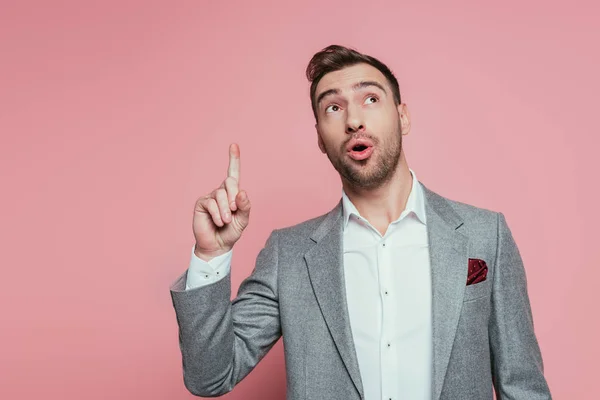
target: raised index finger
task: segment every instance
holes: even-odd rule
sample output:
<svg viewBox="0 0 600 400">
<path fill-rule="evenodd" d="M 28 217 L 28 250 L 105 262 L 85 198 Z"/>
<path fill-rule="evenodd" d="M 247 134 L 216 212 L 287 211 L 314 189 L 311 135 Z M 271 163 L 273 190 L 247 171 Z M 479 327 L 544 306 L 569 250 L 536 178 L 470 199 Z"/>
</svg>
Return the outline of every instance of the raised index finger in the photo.
<svg viewBox="0 0 600 400">
<path fill-rule="evenodd" d="M 240 151 L 239 147 L 236 143 L 230 144 L 229 153 L 229 160 L 228 173 L 228 177 L 234 177 L 239 183 L 240 175 Z"/>
</svg>

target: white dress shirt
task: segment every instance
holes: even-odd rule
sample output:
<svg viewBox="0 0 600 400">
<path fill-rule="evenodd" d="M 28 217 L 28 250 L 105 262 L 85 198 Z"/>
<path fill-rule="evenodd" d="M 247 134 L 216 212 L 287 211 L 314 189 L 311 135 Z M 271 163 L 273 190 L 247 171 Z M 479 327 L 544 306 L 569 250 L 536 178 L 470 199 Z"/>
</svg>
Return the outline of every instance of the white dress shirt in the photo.
<svg viewBox="0 0 600 400">
<path fill-rule="evenodd" d="M 383 237 L 360 213 L 343 192 L 344 240 L 344 271 L 350 321 L 366 400 L 389 399 L 430 400 L 432 379 L 432 328 L 431 305 L 431 278 L 424 198 L 424 194 L 412 169 L 413 182 L 406 207 L 397 220 L 390 223 Z"/>
<path fill-rule="evenodd" d="M 391 223 L 383 236 L 361 215 L 342 189 L 342 198 L 344 231 L 343 235 L 344 271 L 349 317 L 366 400 L 430 400 L 432 380 L 432 350 L 431 277 L 424 197 L 423 190 L 411 168 L 413 180 L 406 207 L 397 220 Z M 206 262 L 196 257 L 192 249 L 192 258 L 187 277 L 186 290 L 209 284 L 225 277 L 230 271 L 232 251 Z"/>
</svg>

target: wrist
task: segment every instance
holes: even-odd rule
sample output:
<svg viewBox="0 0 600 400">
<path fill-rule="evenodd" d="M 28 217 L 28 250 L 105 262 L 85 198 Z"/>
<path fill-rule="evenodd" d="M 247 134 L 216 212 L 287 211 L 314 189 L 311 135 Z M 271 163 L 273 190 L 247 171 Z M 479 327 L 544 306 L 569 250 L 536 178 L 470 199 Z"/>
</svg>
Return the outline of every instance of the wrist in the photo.
<svg viewBox="0 0 600 400">
<path fill-rule="evenodd" d="M 196 245 L 195 247 L 194 245 L 194 252 L 195 256 L 207 262 L 214 258 L 224 254 L 230 251 L 231 250 L 230 248 L 211 251 L 199 250 Z"/>
</svg>

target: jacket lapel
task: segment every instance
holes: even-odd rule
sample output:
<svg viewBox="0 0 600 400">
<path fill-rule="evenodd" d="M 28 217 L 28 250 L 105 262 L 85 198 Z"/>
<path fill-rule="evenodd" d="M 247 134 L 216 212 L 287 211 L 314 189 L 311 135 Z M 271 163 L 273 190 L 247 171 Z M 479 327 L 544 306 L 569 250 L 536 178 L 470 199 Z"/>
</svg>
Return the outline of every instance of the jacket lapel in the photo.
<svg viewBox="0 0 600 400">
<path fill-rule="evenodd" d="M 468 255 L 468 237 L 460 232 L 463 223 L 458 215 L 451 207 L 445 199 L 422 185 L 425 193 L 426 212 L 430 259 L 432 275 L 433 357 L 433 377 L 432 388 L 433 400 L 438 400 L 440 397 L 459 320 L 467 277 Z"/>
<path fill-rule="evenodd" d="M 342 205 L 341 200 L 334 209 L 326 215 L 324 220 L 310 237 L 316 243 L 305 255 L 310 279 L 317 301 L 336 346 L 346 368 L 361 398 L 364 399 L 364 395 L 360 376 L 360 372 L 352 335 L 347 304 L 343 266 L 342 219 Z"/>
</svg>

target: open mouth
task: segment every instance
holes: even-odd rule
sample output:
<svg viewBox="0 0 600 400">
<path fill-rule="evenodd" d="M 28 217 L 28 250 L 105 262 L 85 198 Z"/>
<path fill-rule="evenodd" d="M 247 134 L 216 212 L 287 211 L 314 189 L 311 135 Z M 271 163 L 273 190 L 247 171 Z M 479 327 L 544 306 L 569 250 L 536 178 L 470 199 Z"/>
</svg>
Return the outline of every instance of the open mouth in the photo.
<svg viewBox="0 0 600 400">
<path fill-rule="evenodd" d="M 348 155 L 353 159 L 358 161 L 368 159 L 366 158 L 370 157 L 373 151 L 373 147 L 363 144 L 356 144 L 355 146 L 351 147 L 349 151 L 348 150 Z"/>
</svg>

